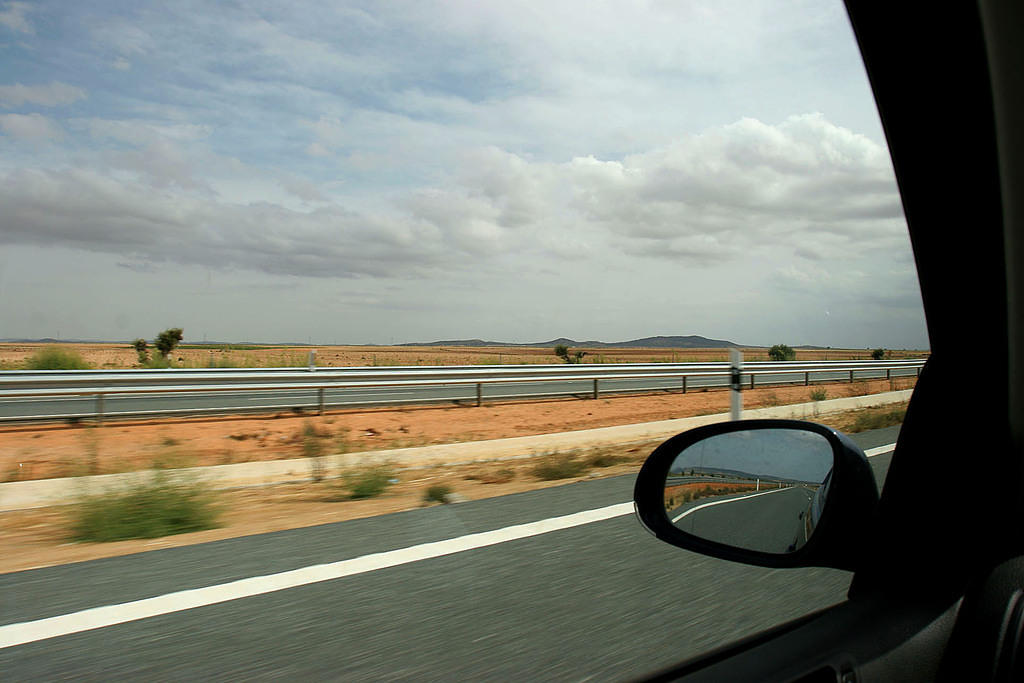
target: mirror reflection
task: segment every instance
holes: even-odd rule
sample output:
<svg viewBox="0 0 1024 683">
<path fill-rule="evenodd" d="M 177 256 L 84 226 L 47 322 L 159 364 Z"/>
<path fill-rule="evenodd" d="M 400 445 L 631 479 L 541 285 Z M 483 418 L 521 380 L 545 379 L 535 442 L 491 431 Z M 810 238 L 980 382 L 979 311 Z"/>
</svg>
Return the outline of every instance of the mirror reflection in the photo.
<svg viewBox="0 0 1024 683">
<path fill-rule="evenodd" d="M 665 485 L 664 498 L 666 513 L 677 528 L 701 538 L 745 549 L 777 554 L 791 553 L 803 546 L 811 536 L 820 518 L 828 491 L 834 459 L 832 446 L 824 436 L 810 431 L 788 428 L 737 431 L 714 435 L 691 445 L 680 453 L 670 466 Z"/>
</svg>

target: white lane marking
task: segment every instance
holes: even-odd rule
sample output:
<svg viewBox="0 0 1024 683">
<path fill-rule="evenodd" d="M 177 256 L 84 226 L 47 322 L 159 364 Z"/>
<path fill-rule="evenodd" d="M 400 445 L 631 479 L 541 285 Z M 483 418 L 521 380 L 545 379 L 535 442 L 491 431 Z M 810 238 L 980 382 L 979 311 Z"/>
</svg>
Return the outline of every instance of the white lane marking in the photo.
<svg viewBox="0 0 1024 683">
<path fill-rule="evenodd" d="M 180 591 L 125 603 L 104 606 L 38 620 L 0 626 L 0 649 L 157 616 L 359 574 L 516 540 L 614 518 L 633 513 L 632 501 L 595 509 L 445 540 L 262 576 L 253 577 L 201 588 Z"/>
<path fill-rule="evenodd" d="M 865 450 L 865 455 L 868 457 L 873 457 L 879 455 L 885 454 L 894 451 L 897 444 L 893 443 Z"/>
<path fill-rule="evenodd" d="M 750 498 L 787 489 L 791 487 L 780 489 L 773 489 L 769 491 L 752 494 L 745 496 L 707 503 L 701 505 L 688 510 L 671 520 L 674 523 L 688 515 L 700 509 L 707 507 Z M 865 450 L 865 456 L 872 457 L 888 453 L 894 451 L 896 444 L 894 443 Z"/>
<path fill-rule="evenodd" d="M 699 505 L 688 510 L 671 520 L 674 523 L 696 511 L 705 508 L 717 505 L 739 501 L 778 492 L 792 489 L 794 487 L 785 487 L 742 496 L 737 498 L 733 498 L 706 503 Z"/>
</svg>

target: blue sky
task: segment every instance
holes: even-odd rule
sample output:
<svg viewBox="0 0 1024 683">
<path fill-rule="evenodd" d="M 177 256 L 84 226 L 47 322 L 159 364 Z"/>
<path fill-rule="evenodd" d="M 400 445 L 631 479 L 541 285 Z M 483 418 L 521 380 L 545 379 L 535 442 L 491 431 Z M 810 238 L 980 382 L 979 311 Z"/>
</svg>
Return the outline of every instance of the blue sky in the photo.
<svg viewBox="0 0 1024 683">
<path fill-rule="evenodd" d="M 184 327 L 187 339 L 383 343 L 473 337 L 526 342 L 559 337 L 618 340 L 658 334 L 698 334 L 750 344 L 927 347 L 927 342 L 906 228 L 876 111 L 844 10 L 839 2 L 577 3 L 77 3 L 0 3 L 0 337 L 135 338 L 172 325 Z"/>
</svg>

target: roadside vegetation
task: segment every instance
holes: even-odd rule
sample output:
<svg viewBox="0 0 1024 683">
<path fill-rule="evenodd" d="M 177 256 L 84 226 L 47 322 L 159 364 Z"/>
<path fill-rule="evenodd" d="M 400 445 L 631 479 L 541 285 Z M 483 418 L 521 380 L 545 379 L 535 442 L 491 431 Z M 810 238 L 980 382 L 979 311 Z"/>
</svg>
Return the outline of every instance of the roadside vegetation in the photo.
<svg viewBox="0 0 1024 683">
<path fill-rule="evenodd" d="M 215 528 L 220 512 L 213 491 L 197 480 L 191 479 L 163 470 L 157 470 L 149 474 L 140 476 L 136 483 L 117 490 L 86 496 L 72 509 L 70 520 L 70 535 L 73 540 L 83 542 L 108 542 L 139 538 L 154 538 Z"/>
<path fill-rule="evenodd" d="M 578 477 L 586 473 L 589 465 L 574 453 L 563 454 L 555 453 L 544 457 L 530 470 L 534 477 L 541 480 L 554 480 Z"/>
<path fill-rule="evenodd" d="M 792 348 L 785 344 L 776 344 L 769 349 L 768 356 L 770 360 L 779 362 L 786 361 L 792 361 L 796 359 L 796 351 Z"/>
<path fill-rule="evenodd" d="M 88 363 L 75 351 L 57 346 L 47 346 L 35 353 L 26 363 L 27 369 L 34 370 L 72 370 L 89 369 L 93 366 Z"/>
<path fill-rule="evenodd" d="M 429 486 L 424 494 L 423 498 L 424 502 L 431 503 L 429 502 L 445 503 L 448 501 L 448 497 L 452 490 L 450 486 L 442 484 Z"/>
<path fill-rule="evenodd" d="M 554 355 L 562 359 L 565 363 L 572 364 L 578 364 L 582 363 L 582 359 L 587 355 L 585 351 L 578 351 L 572 352 L 568 346 L 560 344 L 555 346 L 553 350 Z"/>
<path fill-rule="evenodd" d="M 347 490 L 349 499 L 356 500 L 375 497 L 384 493 L 390 485 L 397 482 L 394 469 L 390 463 L 379 463 L 350 468 L 342 473 L 341 478 L 343 489 Z"/>
<path fill-rule="evenodd" d="M 906 412 L 906 408 L 901 408 L 897 409 L 881 409 L 869 410 L 857 415 L 853 424 L 847 431 L 854 432 L 858 432 L 878 429 L 903 423 Z"/>
</svg>

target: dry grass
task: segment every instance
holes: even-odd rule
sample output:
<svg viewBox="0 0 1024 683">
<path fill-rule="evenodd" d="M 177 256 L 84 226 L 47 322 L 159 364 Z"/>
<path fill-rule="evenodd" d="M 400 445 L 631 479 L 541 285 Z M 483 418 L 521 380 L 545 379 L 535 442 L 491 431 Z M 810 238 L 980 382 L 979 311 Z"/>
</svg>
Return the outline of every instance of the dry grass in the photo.
<svg viewBox="0 0 1024 683">
<path fill-rule="evenodd" d="M 511 347 L 467 347 L 339 346 L 308 347 L 191 345 L 186 344 L 174 350 L 170 361 L 175 365 L 188 368 L 223 367 L 306 367 L 309 351 L 315 347 L 317 365 L 321 367 L 548 364 L 559 362 L 551 348 Z M 584 363 L 673 362 L 712 362 L 728 360 L 728 349 L 654 349 L 640 348 L 618 349 L 574 347 L 573 351 L 585 351 Z M 60 344 L 61 349 L 79 354 L 95 368 L 126 368 L 139 367 L 137 355 L 129 343 L 119 344 Z M 47 345 L 6 343 L 0 345 L 0 369 L 24 367 L 28 359 Z M 797 360 L 869 360 L 871 351 L 866 349 L 830 349 L 826 350 L 797 350 Z M 743 349 L 747 361 L 767 360 L 767 349 Z M 928 352 L 914 351 L 893 351 L 893 359 L 920 357 Z"/>
</svg>

